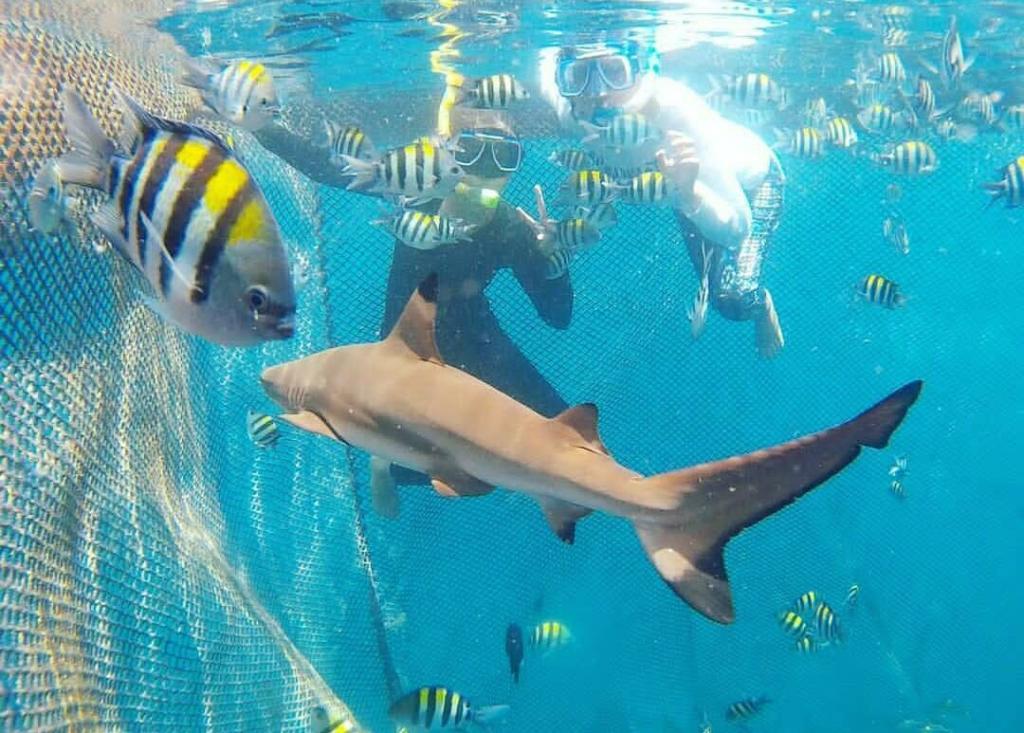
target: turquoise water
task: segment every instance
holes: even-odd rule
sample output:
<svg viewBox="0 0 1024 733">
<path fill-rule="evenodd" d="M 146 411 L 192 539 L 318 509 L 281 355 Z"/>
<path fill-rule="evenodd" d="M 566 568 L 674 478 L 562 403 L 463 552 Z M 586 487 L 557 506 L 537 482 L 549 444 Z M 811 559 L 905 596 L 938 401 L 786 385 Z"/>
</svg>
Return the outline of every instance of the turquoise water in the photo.
<svg viewBox="0 0 1024 733">
<path fill-rule="evenodd" d="M 902 179 L 863 156 L 833 149 L 821 161 L 780 154 L 788 179 L 784 212 L 763 272 L 785 326 L 786 348 L 774 361 L 756 359 L 749 324 L 729 323 L 713 312 L 701 340 L 691 341 L 685 315 L 697 282 L 668 212 L 624 208 L 613 231 L 571 266 L 575 300 L 572 324 L 564 332 L 544 327 L 507 271 L 496 276 L 487 293 L 502 326 L 568 402 L 597 401 L 603 439 L 618 462 L 647 474 L 752 450 L 844 420 L 911 379 L 925 379 L 924 393 L 887 450 L 867 452 L 823 488 L 732 540 L 726 553 L 738 619 L 731 626 L 716 626 L 687 607 L 660 582 L 626 522 L 598 514 L 581 522 L 573 548 L 559 545 L 531 500 L 505 491 L 477 500 L 443 501 L 421 486 L 404 490 L 401 519 L 389 522 L 366 511 L 367 535 L 388 633 L 376 638 L 374 601 L 345 591 L 351 558 L 322 553 L 317 572 L 339 577 L 338 596 L 313 598 L 304 624 L 286 625 L 300 649 L 330 647 L 311 661 L 370 730 L 388 730 L 388 666 L 402 689 L 443 684 L 482 704 L 509 703 L 508 731 L 693 731 L 706 710 L 716 731 L 737 728 L 723 717 L 730 702 L 764 694 L 773 701 L 746 726 L 752 731 L 917 731 L 929 722 L 957 731 L 1020 731 L 1017 619 L 1023 614 L 1019 421 L 1024 411 L 1019 284 L 1024 278 L 1019 215 L 1000 204 L 988 209 L 980 186 L 1023 151 L 1024 135 L 984 129 L 971 142 L 931 140 L 942 163 L 936 174 Z M 708 75 L 768 70 L 786 86 L 796 107 L 813 94 L 853 112 L 842 90 L 860 54 L 878 55 L 878 26 L 863 27 L 875 10 L 864 3 L 816 3 L 818 22 L 807 7 L 756 12 L 733 5 L 713 17 L 680 3 L 468 3 L 449 17 L 425 2 L 422 18 L 385 22 L 379 3 L 318 6 L 253 3 L 210 12 L 199 6 L 165 24 L 191 52 L 259 55 L 330 35 L 319 31 L 261 40 L 282 12 L 345 12 L 357 17 L 326 50 L 293 54 L 304 61 L 294 100 L 407 94 L 412 126 L 428 133 L 442 88 L 428 61 L 439 26 L 447 21 L 468 33 L 453 64 L 464 73 L 512 72 L 533 85 L 537 50 L 606 29 L 652 35 L 663 45 L 662 71 L 705 91 Z M 376 340 L 391 252 L 387 238 L 369 226 L 376 204 L 347 192 L 323 190 L 321 217 L 328 244 L 322 277 L 299 291 L 306 339 L 224 359 L 214 347 L 197 346 L 198 359 L 231 366 L 221 386 L 270 411 L 254 377 L 263 366 L 304 355 L 302 347 Z M 936 56 L 948 15 L 955 11 L 979 61 L 964 83 L 1006 93 L 1000 106 L 1024 102 L 1013 75 L 1021 5 L 914 5 L 906 60 Z M 263 532 L 250 532 L 250 517 L 225 515 L 230 543 L 241 557 L 261 558 L 246 570 L 256 590 L 301 583 L 302 538 L 274 546 L 277 530 L 289 536 L 289 497 L 263 490 Z M 237 421 L 237 404 L 212 407 L 208 442 L 226 456 L 252 462 L 262 485 L 295 468 L 329 492 L 343 454 L 324 443 L 310 465 L 293 466 L 289 456 L 318 439 L 288 430 L 275 454 L 253 454 L 240 430 L 224 433 L 220 418 Z M 811 655 L 797 655 L 775 616 L 808 589 L 819 592 L 838 610 L 847 639 Z M 507 623 L 529 624 L 555 618 L 572 628 L 573 643 L 543 659 L 527 657 L 519 686 L 510 680 L 503 647 Z M 533 182 L 553 192 L 564 175 L 545 161 L 555 144 L 553 133 L 526 139 L 526 163 L 506 192 L 511 202 L 532 209 Z M 893 312 L 856 299 L 853 286 L 873 271 L 899 282 L 910 302 Z M 251 507 L 252 484 L 224 461 L 218 490 L 224 507 Z M 882 240 L 881 222 L 891 207 L 899 209 L 912 236 L 906 256 Z M 887 470 L 897 455 L 908 456 L 904 501 L 891 495 Z M 297 209 L 276 211 L 289 241 L 300 241 L 308 224 Z M 365 455 L 356 451 L 357 494 L 368 507 Z M 843 598 L 853 582 L 862 588 L 856 609 L 843 609 Z M 900 201 L 886 204 L 886 187 L 900 185 Z M 309 310 L 324 297 L 330 320 Z M 271 197 L 286 181 L 261 180 Z M 989 34 L 985 20 L 993 16 L 1005 22 Z M 758 130 L 770 142 L 773 124 Z"/>
</svg>

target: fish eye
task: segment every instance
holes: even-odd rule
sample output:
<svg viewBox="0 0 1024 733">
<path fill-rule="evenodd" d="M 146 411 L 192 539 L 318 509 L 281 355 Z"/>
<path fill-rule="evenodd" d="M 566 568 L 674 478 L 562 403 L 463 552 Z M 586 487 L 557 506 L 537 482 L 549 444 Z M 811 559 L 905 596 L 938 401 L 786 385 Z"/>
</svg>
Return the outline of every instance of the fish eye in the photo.
<svg viewBox="0 0 1024 733">
<path fill-rule="evenodd" d="M 461 173 L 462 173 L 462 169 L 458 166 L 454 166 L 450 169 L 450 173 L 453 175 L 457 175 Z"/>
<path fill-rule="evenodd" d="M 261 107 L 262 106 L 267 106 L 268 102 L 268 100 L 264 98 L 260 100 Z"/>
<path fill-rule="evenodd" d="M 246 300 L 249 308 L 259 313 L 266 306 L 268 299 L 266 291 L 261 286 L 253 286 L 246 291 Z"/>
<path fill-rule="evenodd" d="M 248 111 L 248 104 L 244 104 L 242 108 L 243 113 L 247 113 Z"/>
</svg>

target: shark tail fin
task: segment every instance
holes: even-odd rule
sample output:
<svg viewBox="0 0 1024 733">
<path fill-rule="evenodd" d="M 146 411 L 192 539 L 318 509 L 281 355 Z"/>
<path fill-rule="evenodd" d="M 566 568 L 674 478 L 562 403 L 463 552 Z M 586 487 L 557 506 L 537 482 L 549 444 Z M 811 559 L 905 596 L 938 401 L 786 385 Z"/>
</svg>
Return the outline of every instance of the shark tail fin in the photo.
<svg viewBox="0 0 1024 733">
<path fill-rule="evenodd" d="M 744 455 L 650 477 L 641 482 L 640 493 L 651 495 L 674 517 L 667 521 L 637 521 L 636 529 L 643 546 L 662 577 L 677 594 L 700 613 L 717 622 L 728 624 L 735 618 L 723 554 L 726 543 L 739 532 L 778 511 L 840 471 L 859 455 L 862 446 L 883 448 L 920 393 L 922 381 L 911 382 L 848 422 L 783 444 Z"/>
</svg>

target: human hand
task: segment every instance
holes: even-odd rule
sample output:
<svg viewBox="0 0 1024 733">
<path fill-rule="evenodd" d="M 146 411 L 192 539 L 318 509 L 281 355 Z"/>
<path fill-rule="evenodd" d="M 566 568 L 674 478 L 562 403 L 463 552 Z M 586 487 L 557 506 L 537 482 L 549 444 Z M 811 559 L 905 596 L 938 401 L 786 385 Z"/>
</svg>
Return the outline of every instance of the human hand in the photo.
<svg viewBox="0 0 1024 733">
<path fill-rule="evenodd" d="M 695 201 L 694 186 L 699 173 L 700 164 L 695 145 L 692 140 L 677 132 L 669 131 L 667 135 L 669 141 L 668 152 L 664 149 L 657 151 L 656 158 L 659 169 L 670 183 L 680 197 L 684 209 L 695 207 L 699 202 Z"/>
</svg>

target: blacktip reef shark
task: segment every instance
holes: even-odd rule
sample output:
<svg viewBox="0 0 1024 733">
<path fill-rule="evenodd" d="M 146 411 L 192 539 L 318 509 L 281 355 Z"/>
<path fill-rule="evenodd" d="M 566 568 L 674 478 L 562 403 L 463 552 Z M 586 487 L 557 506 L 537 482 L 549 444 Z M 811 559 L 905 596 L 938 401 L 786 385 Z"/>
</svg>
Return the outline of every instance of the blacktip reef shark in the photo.
<svg viewBox="0 0 1024 733">
<path fill-rule="evenodd" d="M 434 341 L 438 277 L 432 274 L 415 291 L 391 333 L 381 342 L 337 347 L 266 369 L 260 377 L 265 391 L 289 413 L 282 418 L 296 426 L 349 444 L 371 453 L 379 466 L 394 463 L 428 474 L 437 493 L 450 497 L 483 495 L 500 486 L 536 497 L 556 534 L 565 542 L 573 542 L 576 521 L 596 509 L 631 520 L 646 552 L 668 585 L 696 610 L 720 624 L 734 621 L 734 611 L 724 561 L 724 545 L 736 534 L 787 505 L 839 472 L 859 454 L 863 445 L 882 449 L 920 393 L 922 382 L 911 382 L 852 420 L 829 429 L 756 452 L 646 477 L 614 462 L 598 435 L 596 406 L 583 403 L 549 419 L 471 375 L 444 363 Z"/>
</svg>

